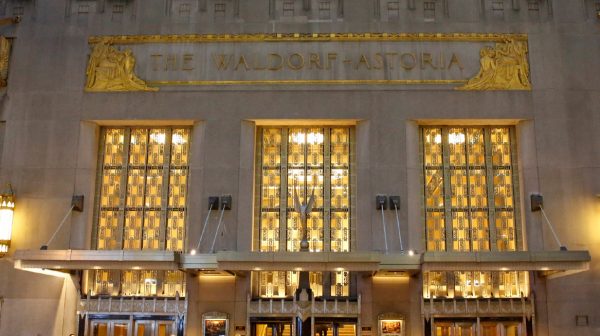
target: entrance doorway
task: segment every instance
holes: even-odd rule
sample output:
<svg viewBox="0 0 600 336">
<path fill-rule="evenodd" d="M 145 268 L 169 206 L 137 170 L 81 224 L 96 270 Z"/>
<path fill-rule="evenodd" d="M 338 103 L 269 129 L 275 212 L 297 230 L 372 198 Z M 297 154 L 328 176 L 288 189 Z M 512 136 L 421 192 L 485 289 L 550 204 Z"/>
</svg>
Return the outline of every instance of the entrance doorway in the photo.
<svg viewBox="0 0 600 336">
<path fill-rule="evenodd" d="M 270 322 L 259 323 L 261 322 L 253 323 L 252 328 L 252 336 L 292 336 L 292 320 L 288 321 Z"/>
<path fill-rule="evenodd" d="M 275 319 L 263 318 L 251 318 L 251 336 L 300 336 L 301 331 L 297 330 L 294 334 L 293 329 L 298 327 L 303 323 L 298 320 L 294 323 L 293 318 L 288 318 Z M 357 336 L 357 324 L 356 319 L 334 318 L 328 318 L 321 317 L 315 318 L 314 331 L 314 336 Z M 303 329 L 310 332 L 310 325 Z M 307 322 L 310 323 L 310 318 Z"/>
<path fill-rule="evenodd" d="M 480 320 L 479 329 L 476 319 L 469 319 L 467 320 L 435 320 L 431 326 L 431 335 L 434 336 L 527 336 L 528 334 L 526 328 L 522 321 L 508 320 Z"/>
<path fill-rule="evenodd" d="M 315 325 L 315 336 L 356 336 L 356 322 L 316 322 Z"/>
<path fill-rule="evenodd" d="M 126 320 L 114 319 L 90 319 L 89 326 L 88 336 L 173 336 L 182 334 L 178 331 L 178 326 L 175 319 L 154 319 L 146 317 L 139 319 L 130 319 L 129 316 L 125 316 Z"/>
<path fill-rule="evenodd" d="M 129 328 L 130 324 L 129 321 L 99 320 L 92 320 L 90 324 L 91 336 L 129 336 Z"/>
</svg>

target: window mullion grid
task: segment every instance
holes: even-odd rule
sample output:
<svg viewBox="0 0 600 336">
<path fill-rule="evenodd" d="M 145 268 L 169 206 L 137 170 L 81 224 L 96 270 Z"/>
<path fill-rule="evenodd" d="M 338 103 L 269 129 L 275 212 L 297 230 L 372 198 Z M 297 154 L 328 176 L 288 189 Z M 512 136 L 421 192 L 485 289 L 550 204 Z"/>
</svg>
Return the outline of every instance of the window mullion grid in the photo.
<svg viewBox="0 0 600 336">
<path fill-rule="evenodd" d="M 299 194 L 301 204 L 306 203 L 307 205 L 309 200 L 308 171 L 308 133 L 310 130 L 310 128 L 302 128 L 304 138 L 303 155 L 303 172 L 304 180 L 303 184 L 304 188 L 304 201 L 302 198 L 302 193 Z M 308 222 L 312 215 L 313 210 L 314 212 L 315 203 L 313 203 L 313 209 L 306 214 L 306 227 L 304 227 L 301 218 L 300 213 L 300 228 L 299 232 L 300 232 L 299 238 L 300 238 L 299 248 L 301 249 L 301 244 L 302 238 L 306 235 L 309 245 L 309 252 L 311 252 L 311 240 L 308 234 L 309 230 Z"/>
<path fill-rule="evenodd" d="M 168 222 L 169 210 L 168 201 L 169 203 L 170 182 L 170 178 L 172 138 L 172 128 L 167 128 L 165 131 L 165 145 L 163 167 L 163 183 L 161 199 L 161 215 L 159 233 L 159 248 L 162 250 L 166 250 L 166 233 Z"/>
<path fill-rule="evenodd" d="M 288 154 L 289 132 L 289 128 L 283 128 L 282 130 L 280 166 L 280 198 L 279 237 L 279 251 L 287 251 L 288 230 L 287 225 L 287 210 L 288 206 L 287 202 L 288 196 Z"/>
<path fill-rule="evenodd" d="M 470 177 L 471 172 L 470 171 L 468 144 L 468 128 L 464 128 L 462 129 L 465 139 L 463 146 L 464 146 L 465 160 L 464 158 L 465 165 L 464 169 L 465 171 L 466 189 L 467 207 L 466 211 L 468 226 L 468 233 L 469 251 L 475 251 L 474 246 L 474 232 L 472 220 L 471 192 Z"/>
<path fill-rule="evenodd" d="M 495 217 L 494 183 L 494 179 L 492 158 L 491 133 L 491 129 L 486 126 L 484 135 L 485 137 L 485 155 L 486 165 L 488 209 L 488 224 L 490 235 L 490 251 L 498 251 L 497 240 L 497 235 Z"/>
<path fill-rule="evenodd" d="M 444 185 L 444 208 L 445 218 L 446 240 L 446 251 L 453 251 L 454 249 L 453 245 L 454 241 L 452 213 L 452 203 L 451 194 L 452 196 L 451 182 L 449 158 L 448 134 L 449 128 L 444 126 L 441 130 L 442 146 L 443 173 Z"/>
<path fill-rule="evenodd" d="M 524 249 L 524 244 L 522 232 L 521 219 L 519 211 L 521 209 L 519 199 L 520 192 L 518 180 L 519 173 L 518 175 L 517 155 L 516 136 L 514 127 L 510 127 L 509 129 L 511 156 L 511 170 L 512 178 L 513 200 L 513 213 L 516 245 L 514 250 L 519 251 Z"/>
<path fill-rule="evenodd" d="M 356 250 L 356 239 L 352 238 L 356 235 L 356 225 L 354 215 L 355 214 L 356 196 L 353 191 L 356 190 L 357 181 L 355 173 L 353 167 L 356 167 L 355 136 L 355 128 L 349 128 L 348 132 L 349 138 L 348 147 L 349 157 L 348 164 L 349 188 L 348 192 L 349 198 L 349 215 L 348 213 L 349 221 L 349 234 L 348 238 L 350 242 L 349 247 L 349 251 Z"/>
<path fill-rule="evenodd" d="M 96 227 L 92 231 L 92 249 L 98 249 L 98 232 L 100 228 L 100 218 L 102 209 L 101 208 L 102 180 L 103 177 L 105 164 L 104 159 L 104 155 L 106 148 L 106 129 L 103 129 L 101 133 L 100 142 L 101 146 L 99 152 L 97 156 L 97 161 L 102 163 L 97 171 L 96 182 L 96 189 L 94 210 L 93 223 L 97 223 L 93 226 Z"/>
<path fill-rule="evenodd" d="M 323 147 L 324 150 L 323 159 L 323 228 L 322 226 L 323 234 L 323 252 L 331 252 L 331 128 L 324 128 L 323 133 L 324 137 L 323 142 L 324 146 Z"/>
<path fill-rule="evenodd" d="M 121 206 L 119 210 L 121 213 L 119 217 L 119 230 L 118 230 L 120 237 L 117 238 L 120 243 L 119 249 L 123 249 L 124 241 L 123 243 L 124 236 L 126 209 L 127 187 L 127 183 L 129 171 L 129 153 L 130 145 L 131 129 L 127 127 L 124 132 L 123 153 L 123 170 L 121 174 L 121 192 L 119 201 Z"/>
<path fill-rule="evenodd" d="M 140 245 L 140 249 L 144 251 L 144 235 L 146 220 L 146 214 L 147 210 L 146 207 L 146 203 L 148 176 L 148 153 L 150 149 L 150 145 L 151 137 L 150 137 L 152 129 L 148 128 L 146 134 L 146 139 L 145 141 L 146 145 L 144 157 L 145 157 L 144 162 L 143 185 L 142 183 L 143 191 L 142 190 L 143 199 L 140 217 L 141 215 L 140 240 L 141 240 Z M 129 153 L 128 155 L 128 161 L 129 159 Z"/>
<path fill-rule="evenodd" d="M 119 201 L 121 205 L 119 211 L 121 211 L 119 218 L 119 231 L 120 236 L 118 240 L 120 243 L 119 249 L 123 249 L 124 241 L 123 243 L 124 235 L 125 223 L 127 187 L 127 183 L 129 171 L 129 154 L 130 146 L 131 128 L 125 128 L 124 132 L 123 151 L 123 170 L 121 174 L 121 190 L 120 201 Z M 122 287 L 123 283 L 123 274 L 124 272 L 120 270 L 116 270 L 117 275 L 115 277 L 118 281 L 119 294 L 121 294 Z"/>
<path fill-rule="evenodd" d="M 254 223 L 258 223 L 253 231 L 254 232 L 253 247 L 253 251 L 261 251 L 262 223 L 262 210 L 263 206 L 262 201 L 262 192 L 261 188 L 255 187 L 254 203 L 259 205 L 255 207 Z M 260 181 L 260 186 L 262 187 L 264 183 L 263 176 L 263 159 L 264 161 L 263 148 L 264 128 L 257 128 L 258 134 L 255 145 L 256 149 L 256 157 L 255 166 L 261 168 L 255 170 L 255 181 Z"/>
</svg>

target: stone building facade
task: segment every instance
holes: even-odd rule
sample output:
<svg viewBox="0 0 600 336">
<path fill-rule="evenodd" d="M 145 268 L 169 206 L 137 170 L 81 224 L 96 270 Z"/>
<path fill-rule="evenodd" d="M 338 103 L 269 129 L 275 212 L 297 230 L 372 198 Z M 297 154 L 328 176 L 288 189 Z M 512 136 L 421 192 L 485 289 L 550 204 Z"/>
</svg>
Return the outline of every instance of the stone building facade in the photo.
<svg viewBox="0 0 600 336">
<path fill-rule="evenodd" d="M 0 335 L 148 335 L 265 336 L 554 335 L 595 335 L 600 332 L 598 263 L 600 206 L 600 80 L 600 1 L 590 0 L 2 0 L 0 8 L 0 95 L 0 183 L 13 186 L 15 209 L 10 246 L 0 259 Z"/>
</svg>

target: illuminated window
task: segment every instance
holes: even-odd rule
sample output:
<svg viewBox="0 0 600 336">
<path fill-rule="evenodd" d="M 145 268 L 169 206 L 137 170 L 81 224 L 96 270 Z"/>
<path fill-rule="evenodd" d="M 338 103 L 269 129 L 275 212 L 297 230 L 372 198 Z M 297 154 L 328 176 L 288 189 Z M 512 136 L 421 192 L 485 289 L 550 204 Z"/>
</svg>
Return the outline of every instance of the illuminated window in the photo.
<svg viewBox="0 0 600 336">
<path fill-rule="evenodd" d="M 312 198 L 312 208 L 307 217 L 307 238 L 310 252 L 330 251 L 335 252 L 349 252 L 351 248 L 351 189 L 350 176 L 351 170 L 350 157 L 351 129 L 346 127 L 318 127 L 266 128 L 259 129 L 259 139 L 257 147 L 257 198 L 257 234 L 256 249 L 265 252 L 285 250 L 299 252 L 303 233 L 303 225 L 300 214 L 297 210 L 301 205 L 307 205 Z"/>
<path fill-rule="evenodd" d="M 181 252 L 184 250 L 186 205 L 190 129 L 185 128 L 105 128 L 102 133 L 99 170 L 100 174 L 98 183 L 95 234 L 94 245 L 99 250 L 165 250 Z M 157 287 L 151 283 L 158 278 L 171 279 L 170 272 L 159 272 L 155 275 L 147 276 L 144 272 L 156 271 L 124 271 L 118 282 L 112 281 L 112 286 L 119 284 L 122 295 L 158 295 Z M 98 293 L 111 292 L 101 279 L 107 278 L 106 271 L 96 271 L 96 288 Z"/>
<path fill-rule="evenodd" d="M 88 282 L 92 286 L 88 286 L 92 296 L 100 295 L 117 296 L 149 296 L 174 297 L 178 294 L 183 297 L 186 293 L 185 284 L 185 276 L 183 272 L 179 271 L 136 270 L 127 271 L 111 270 L 98 270 L 90 272 Z"/>
<path fill-rule="evenodd" d="M 515 192 L 516 178 L 513 173 L 513 130 L 508 127 L 474 127 L 470 128 L 452 127 L 426 127 L 422 133 L 424 169 L 425 223 L 427 239 L 427 251 L 487 251 L 491 250 L 508 251 L 517 251 L 517 217 L 515 213 Z"/>
<path fill-rule="evenodd" d="M 425 232 L 428 251 L 456 251 L 460 252 L 483 251 L 515 251 L 519 249 L 518 222 L 516 192 L 517 181 L 514 171 L 514 129 L 510 127 L 485 127 L 422 127 L 422 151 L 424 174 Z M 517 297 L 526 292 L 523 288 L 527 274 L 516 272 L 456 272 L 448 274 L 443 272 L 428 272 L 424 277 L 424 296 L 429 297 L 487 297 L 496 296 Z M 507 275 L 511 280 L 506 280 Z"/>
<path fill-rule="evenodd" d="M 258 129 L 257 156 L 257 209 L 255 246 L 258 251 L 266 252 L 285 251 L 299 252 L 303 233 L 300 213 L 297 210 L 300 205 L 306 205 L 313 198 L 311 211 L 307 217 L 307 237 L 310 252 L 330 251 L 335 252 L 350 252 L 351 245 L 351 127 L 266 127 Z M 299 272 L 258 272 L 258 296 L 265 297 L 285 297 L 293 295 L 298 285 Z M 332 272 L 330 294 L 334 296 L 349 296 L 349 272 Z M 323 295 L 323 273 L 311 272 L 310 277 L 311 288 L 315 296 Z"/>
<path fill-rule="evenodd" d="M 95 248 L 102 250 L 126 249 L 131 250 L 160 250 L 183 251 L 185 224 L 188 167 L 189 151 L 189 129 L 181 128 L 108 128 L 103 130 L 98 201 Z"/>
<path fill-rule="evenodd" d="M 331 287 L 330 292 L 332 296 L 349 296 L 350 290 L 350 273 L 346 271 L 337 271 L 331 273 Z"/>
<path fill-rule="evenodd" d="M 294 295 L 299 283 L 300 271 L 268 271 L 266 272 L 254 272 L 253 274 L 258 277 L 258 293 L 260 297 L 267 298 L 281 298 L 290 297 Z M 318 272 L 309 272 L 309 278 L 310 286 L 315 296 L 323 296 L 322 279 L 322 273 Z"/>
<path fill-rule="evenodd" d="M 423 278 L 424 283 L 423 290 L 423 298 L 489 298 L 493 297 L 498 298 L 514 298 L 527 297 L 529 294 L 529 281 L 527 272 L 506 271 L 498 272 L 468 271 L 460 271 L 456 272 L 425 272 Z"/>
</svg>

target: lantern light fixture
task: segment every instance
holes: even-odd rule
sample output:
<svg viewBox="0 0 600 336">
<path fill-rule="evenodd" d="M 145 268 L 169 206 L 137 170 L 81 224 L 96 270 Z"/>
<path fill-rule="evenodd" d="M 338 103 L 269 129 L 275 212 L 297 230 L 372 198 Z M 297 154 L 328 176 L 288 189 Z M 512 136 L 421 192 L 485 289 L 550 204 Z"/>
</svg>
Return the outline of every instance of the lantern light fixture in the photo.
<svg viewBox="0 0 600 336">
<path fill-rule="evenodd" d="M 11 185 L 8 184 L 7 188 L 0 196 L 0 258 L 7 254 L 10 246 L 12 233 L 13 219 L 15 204 L 15 199 L 13 190 Z"/>
</svg>

